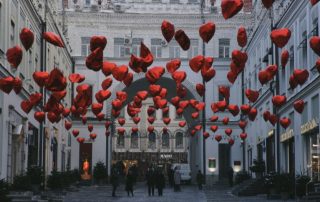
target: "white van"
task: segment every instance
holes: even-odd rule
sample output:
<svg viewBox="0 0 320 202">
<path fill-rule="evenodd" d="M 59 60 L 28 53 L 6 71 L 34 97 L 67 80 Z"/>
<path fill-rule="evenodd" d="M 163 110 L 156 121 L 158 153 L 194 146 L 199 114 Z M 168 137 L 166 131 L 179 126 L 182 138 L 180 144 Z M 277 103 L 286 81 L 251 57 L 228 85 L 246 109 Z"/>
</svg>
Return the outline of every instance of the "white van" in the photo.
<svg viewBox="0 0 320 202">
<path fill-rule="evenodd" d="M 173 171 L 177 167 L 181 175 L 181 181 L 187 183 L 191 183 L 191 173 L 190 164 L 172 164 L 171 168 Z"/>
</svg>

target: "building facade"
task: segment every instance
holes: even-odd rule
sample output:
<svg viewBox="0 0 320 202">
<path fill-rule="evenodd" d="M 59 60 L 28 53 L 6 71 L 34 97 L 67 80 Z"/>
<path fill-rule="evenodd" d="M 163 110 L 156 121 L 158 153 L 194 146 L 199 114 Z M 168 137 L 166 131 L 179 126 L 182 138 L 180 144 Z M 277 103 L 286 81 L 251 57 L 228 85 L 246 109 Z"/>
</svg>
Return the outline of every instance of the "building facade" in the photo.
<svg viewBox="0 0 320 202">
<path fill-rule="evenodd" d="M 263 8 L 260 2 L 256 2 L 253 7 L 254 23 L 251 30 L 253 30 L 249 44 L 246 50 L 248 54 L 249 58 L 244 76 L 244 89 L 249 88 L 259 90 L 260 94 L 260 98 L 253 106 L 258 109 L 258 117 L 255 123 L 248 124 L 248 131 L 249 137 L 246 149 L 248 166 L 252 165 L 253 159 L 260 159 L 266 162 L 266 172 L 277 171 L 286 173 L 310 175 L 314 180 L 319 180 L 319 104 L 319 73 L 315 66 L 318 57 L 310 47 L 309 41 L 312 36 L 319 36 L 319 4 L 312 6 L 309 1 L 304 1 L 294 0 L 288 1 L 275 2 L 273 7 L 270 11 Z M 274 113 L 271 99 L 274 94 L 284 95 L 288 98 L 286 104 L 276 111 L 279 118 L 286 117 L 291 118 L 291 124 L 286 130 L 278 124 L 274 127 L 269 123 L 266 123 L 263 118 L 263 112 L 267 110 Z M 282 50 L 272 47 L 271 41 L 269 35 L 272 29 L 278 29 L 280 28 L 288 28 L 292 31 L 290 41 Z M 258 72 L 262 69 L 271 64 L 277 64 L 279 68 L 279 79 L 274 82 L 271 86 L 267 85 L 261 86 L 258 80 Z M 309 77 L 306 83 L 293 90 L 290 88 L 289 81 L 294 69 L 307 69 L 309 72 Z M 293 104 L 297 99 L 301 99 L 305 101 L 303 113 L 301 114 L 294 110 Z M 287 64 L 285 68 L 281 67 L 280 57 L 283 50 L 288 50 L 290 56 Z M 279 87 L 277 91 L 276 87 L 277 81 Z"/>
<path fill-rule="evenodd" d="M 12 182 L 14 177 L 25 172 L 28 167 L 33 166 L 43 166 L 43 155 L 46 155 L 45 162 L 47 174 L 49 174 L 53 169 L 62 170 L 66 169 L 67 161 L 68 136 L 62 124 L 57 124 L 51 125 L 47 121 L 43 128 L 34 118 L 34 112 L 42 110 L 37 107 L 33 108 L 29 114 L 24 113 L 21 109 L 20 104 L 23 100 L 28 99 L 30 94 L 41 91 L 32 78 L 33 72 L 43 70 L 50 71 L 54 66 L 62 69 L 64 73 L 68 74 L 72 68 L 72 60 L 69 53 L 70 49 L 58 49 L 50 45 L 43 46 L 42 41 L 42 33 L 44 30 L 59 33 L 60 29 L 57 25 L 57 17 L 51 14 L 54 10 L 53 3 L 49 3 L 45 10 L 44 1 L 30 1 L 12 0 L 13 1 L 0 0 L 0 27 L 2 31 L 0 38 L 0 78 L 9 76 L 18 77 L 23 81 L 23 89 L 17 96 L 13 91 L 8 95 L 1 92 L 0 97 L 0 178 Z M 20 30 L 25 27 L 33 31 L 35 38 L 33 46 L 26 52 L 24 49 L 22 62 L 17 70 L 10 67 L 5 55 L 7 49 L 17 45 L 22 46 L 19 37 Z M 65 99 L 65 104 L 70 106 L 71 94 L 68 94 Z M 44 153 L 43 147 L 43 136 L 47 141 Z M 47 25 L 43 31 L 42 29 L 45 24 Z M 46 17 L 43 11 L 46 10 Z M 45 129 L 41 133 L 41 128 Z"/>
<path fill-rule="evenodd" d="M 205 21 L 213 21 L 217 27 L 215 35 L 203 50 L 198 29 L 202 22 L 200 11 L 200 2 L 188 0 L 174 1 L 163 0 L 157 1 L 79 1 L 64 1 L 64 7 L 61 12 L 64 16 L 68 39 L 73 49 L 72 55 L 75 59 L 75 72 L 86 75 L 85 82 L 93 87 L 93 95 L 101 88 L 100 84 L 106 77 L 100 72 L 89 71 L 85 65 L 85 59 L 90 52 L 88 48 L 91 35 L 102 35 L 107 37 L 108 43 L 104 51 L 105 60 L 119 64 L 128 64 L 131 54 L 138 54 L 141 41 L 152 51 L 155 58 L 152 66 L 164 66 L 170 60 L 176 58 L 181 59 L 181 66 L 179 70 L 185 70 L 188 76 L 183 84 L 188 91 L 188 99 L 194 99 L 202 101 L 195 88 L 196 84 L 202 82 L 202 77 L 190 70 L 189 59 L 203 53 L 208 56 L 213 56 L 215 60 L 213 65 L 216 70 L 215 78 L 206 83 L 206 129 L 212 136 L 205 141 L 205 150 L 203 150 L 203 138 L 200 132 L 193 137 L 190 136 L 190 128 L 197 124 L 201 124 L 201 118 L 195 120 L 185 113 L 183 117 L 189 125 L 182 130 L 177 127 L 178 120 L 175 120 L 175 109 L 170 110 L 171 123 L 167 126 L 169 135 L 170 150 L 162 148 L 161 128 L 165 127 L 161 119 L 161 114 L 157 114 L 160 121 L 155 123 L 156 135 L 156 151 L 148 149 L 148 142 L 146 137 L 148 124 L 145 119 L 139 125 L 139 151 L 160 153 L 153 158 L 174 158 L 174 154 L 181 151 L 175 148 L 175 140 L 180 130 L 184 135 L 182 152 L 187 153 L 187 162 L 191 164 L 193 174 L 205 167 L 206 175 L 226 175 L 226 171 L 229 166 L 233 166 L 235 162 L 242 162 L 242 149 L 239 137 L 240 131 L 237 125 L 240 117 L 231 117 L 230 113 L 224 112 L 218 114 L 220 118 L 217 123 L 210 122 L 210 118 L 213 114 L 210 104 L 219 100 L 218 85 L 230 86 L 230 103 L 241 103 L 241 98 L 239 88 L 241 82 L 239 78 L 233 86 L 226 80 L 232 50 L 238 48 L 235 34 L 240 26 L 250 22 L 250 14 L 245 12 L 240 13 L 237 17 L 226 21 L 222 17 L 220 7 L 220 1 L 205 1 L 204 15 Z M 137 148 L 131 148 L 131 125 L 130 121 L 124 125 L 127 133 L 119 143 L 116 131 L 117 126 L 115 121 L 112 138 L 105 137 L 105 131 L 104 122 L 95 121 L 93 115 L 89 109 L 88 118 L 88 123 L 93 124 L 97 137 L 95 141 L 87 141 L 90 160 L 93 167 L 99 160 L 105 162 L 110 170 L 111 161 L 120 158 L 134 160 L 132 155 Z M 129 101 L 137 90 L 148 90 L 148 83 L 143 74 L 135 74 L 129 90 L 122 84 L 114 80 L 110 90 L 113 96 L 104 103 L 104 111 L 108 119 L 112 119 L 111 114 L 111 100 L 115 98 L 115 92 L 123 90 L 129 94 Z M 191 40 L 191 48 L 184 52 L 174 40 L 168 44 L 164 41 L 160 28 L 161 24 L 164 19 L 171 21 L 177 29 L 183 29 Z M 169 73 L 165 73 L 157 83 L 167 88 L 168 92 L 167 100 L 176 95 L 174 82 Z M 72 138 L 72 168 L 80 168 L 83 160 L 81 156 L 81 146 L 77 145 L 76 140 Z M 75 127 L 80 129 L 80 136 L 88 139 L 88 128 L 79 121 L 74 120 Z M 219 130 L 215 133 L 224 135 L 223 140 L 218 144 L 214 139 L 214 133 L 209 130 L 213 124 L 219 125 Z M 224 134 L 225 128 L 233 128 L 232 137 L 236 139 L 234 146 L 230 147 L 227 141 L 228 139 Z M 216 159 L 216 169 L 214 173 L 210 173 L 208 167 L 209 159 Z M 222 124 L 223 117 L 230 117 L 229 125 Z M 251 7 L 249 0 L 245 7 L 249 12 Z M 117 147 L 120 142 L 122 148 Z M 141 149 L 144 144 L 145 150 Z"/>
</svg>

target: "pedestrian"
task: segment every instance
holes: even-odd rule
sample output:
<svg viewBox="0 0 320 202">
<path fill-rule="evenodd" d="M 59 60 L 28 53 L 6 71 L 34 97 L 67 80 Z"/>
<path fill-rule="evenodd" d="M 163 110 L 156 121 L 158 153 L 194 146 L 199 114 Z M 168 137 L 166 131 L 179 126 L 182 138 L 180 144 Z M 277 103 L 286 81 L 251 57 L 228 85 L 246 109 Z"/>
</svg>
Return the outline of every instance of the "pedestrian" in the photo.
<svg viewBox="0 0 320 202">
<path fill-rule="evenodd" d="M 112 185 L 112 197 L 115 197 L 116 195 L 115 193 L 117 188 L 119 185 L 119 175 L 118 170 L 114 167 L 113 167 L 111 172 L 111 176 L 110 181 Z"/>
<path fill-rule="evenodd" d="M 202 190 L 203 178 L 204 177 L 200 170 L 198 170 L 197 177 L 197 182 L 199 190 Z"/>
<path fill-rule="evenodd" d="M 180 172 L 178 168 L 178 166 L 175 168 L 174 177 L 175 191 L 178 192 L 176 191 L 181 191 L 180 185 L 181 183 L 181 176 Z"/>
<path fill-rule="evenodd" d="M 160 169 L 157 173 L 156 182 L 156 186 L 158 190 L 158 195 L 161 196 L 163 195 L 163 189 L 165 186 L 165 177 L 162 171 Z"/>
<path fill-rule="evenodd" d="M 173 187 L 173 171 L 170 164 L 169 166 L 168 164 L 167 170 L 167 174 L 170 187 Z"/>
<path fill-rule="evenodd" d="M 155 179 L 155 174 L 152 168 L 148 168 L 146 175 L 147 184 L 148 188 L 148 195 L 151 196 L 151 195 L 154 196 Z"/>
<path fill-rule="evenodd" d="M 233 176 L 234 172 L 232 167 L 230 166 L 228 170 L 228 178 L 230 187 L 234 186 L 233 185 Z"/>
<path fill-rule="evenodd" d="M 133 197 L 133 192 L 134 176 L 132 170 L 129 169 L 128 173 L 126 177 L 126 186 L 125 188 L 127 192 L 127 195 L 130 196 L 130 192 Z"/>
</svg>

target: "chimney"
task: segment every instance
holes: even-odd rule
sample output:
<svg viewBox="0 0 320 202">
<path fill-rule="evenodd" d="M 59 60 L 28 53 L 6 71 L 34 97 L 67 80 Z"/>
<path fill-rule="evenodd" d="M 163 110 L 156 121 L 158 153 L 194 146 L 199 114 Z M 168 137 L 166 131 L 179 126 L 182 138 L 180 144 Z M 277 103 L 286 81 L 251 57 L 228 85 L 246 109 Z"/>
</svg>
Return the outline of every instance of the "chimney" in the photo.
<svg viewBox="0 0 320 202">
<path fill-rule="evenodd" d="M 252 0 L 244 0 L 244 4 L 243 11 L 246 12 L 251 12 L 253 8 L 252 4 Z"/>
</svg>

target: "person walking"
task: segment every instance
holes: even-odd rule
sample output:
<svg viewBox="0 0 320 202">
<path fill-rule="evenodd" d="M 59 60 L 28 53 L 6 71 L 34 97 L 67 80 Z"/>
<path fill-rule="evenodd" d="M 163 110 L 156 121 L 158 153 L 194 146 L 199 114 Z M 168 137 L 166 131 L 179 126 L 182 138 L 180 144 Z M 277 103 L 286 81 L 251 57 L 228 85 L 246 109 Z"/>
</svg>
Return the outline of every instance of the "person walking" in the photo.
<svg viewBox="0 0 320 202">
<path fill-rule="evenodd" d="M 126 177 L 126 186 L 125 188 L 127 192 L 127 195 L 130 196 L 130 192 L 133 197 L 133 186 L 135 179 L 133 178 L 135 178 L 133 174 L 132 170 L 129 169 L 128 173 Z"/>
<path fill-rule="evenodd" d="M 228 178 L 230 187 L 233 187 L 233 176 L 234 172 L 232 167 L 230 166 L 228 170 Z"/>
<path fill-rule="evenodd" d="M 155 179 L 155 174 L 152 168 L 148 168 L 146 175 L 147 184 L 148 188 L 148 195 L 151 196 L 151 195 L 154 196 Z"/>
<path fill-rule="evenodd" d="M 199 190 L 202 190 L 203 178 L 204 177 L 200 170 L 198 170 L 197 177 L 197 182 Z"/>
<path fill-rule="evenodd" d="M 175 189 L 176 192 L 181 191 L 180 185 L 181 183 L 181 175 L 179 170 L 177 166 L 175 169 L 174 175 L 174 179 Z"/>
<path fill-rule="evenodd" d="M 113 167 L 111 172 L 111 176 L 110 181 L 112 185 L 112 197 L 115 197 L 116 195 L 115 193 L 117 188 L 119 185 L 119 174 L 116 168 L 114 167 Z"/>
<path fill-rule="evenodd" d="M 163 195 L 163 189 L 165 186 L 165 177 L 162 171 L 160 169 L 157 173 L 156 180 L 156 186 L 158 190 L 158 195 L 161 196 Z"/>
<path fill-rule="evenodd" d="M 171 169 L 171 165 L 169 165 L 167 169 L 167 173 L 169 182 L 169 184 L 172 188 L 174 185 L 173 174 L 174 172 L 172 168 Z"/>
</svg>

